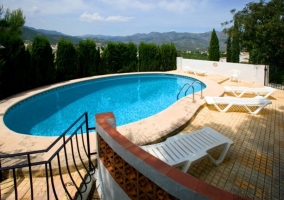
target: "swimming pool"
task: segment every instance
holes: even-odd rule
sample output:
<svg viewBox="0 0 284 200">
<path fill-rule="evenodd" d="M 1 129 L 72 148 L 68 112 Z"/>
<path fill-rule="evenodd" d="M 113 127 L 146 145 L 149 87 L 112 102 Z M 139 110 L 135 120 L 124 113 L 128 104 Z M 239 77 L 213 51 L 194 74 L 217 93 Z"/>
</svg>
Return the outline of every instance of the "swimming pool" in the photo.
<svg viewBox="0 0 284 200">
<path fill-rule="evenodd" d="M 197 80 L 186 76 L 167 74 L 155 74 L 146 74 L 118 75 L 110 77 L 99 78 L 59 87 L 30 97 L 16 104 L 7 110 L 4 116 L 4 123 L 10 129 L 16 132 L 30 135 L 43 136 L 58 136 L 70 126 L 74 120 L 78 118 L 83 112 L 88 112 L 90 128 L 95 126 L 93 117 L 95 113 L 107 112 L 111 111 L 115 114 L 118 126 L 123 125 L 140 120 L 153 115 L 167 108 L 175 102 L 178 93 L 185 83 L 190 83 Z M 194 84 L 195 92 L 200 91 L 200 84 Z M 203 84 L 203 88 L 207 87 Z"/>
</svg>

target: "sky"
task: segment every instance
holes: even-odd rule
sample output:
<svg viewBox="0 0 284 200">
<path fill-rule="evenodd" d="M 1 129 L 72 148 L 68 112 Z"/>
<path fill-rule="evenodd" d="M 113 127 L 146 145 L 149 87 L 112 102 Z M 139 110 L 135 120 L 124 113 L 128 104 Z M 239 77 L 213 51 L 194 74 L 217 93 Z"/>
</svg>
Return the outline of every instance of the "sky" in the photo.
<svg viewBox="0 0 284 200">
<path fill-rule="evenodd" d="M 8 7 L 12 11 L 20 8 L 23 12 L 26 19 L 25 26 L 29 26 L 37 29 L 54 30 L 69 35 L 76 36 L 80 36 L 88 34 L 98 35 L 119 36 L 125 36 L 140 33 L 160 32 L 161 33 L 174 31 L 179 32 L 202 33 L 212 31 L 213 27 L 217 31 L 222 31 L 224 27 L 220 26 L 222 22 L 231 20 L 234 16 L 229 12 L 233 9 L 239 11 L 243 9 L 247 3 L 256 2 L 252 0 L 1 0 L 0 5 L 3 5 L 5 11 Z"/>
</svg>

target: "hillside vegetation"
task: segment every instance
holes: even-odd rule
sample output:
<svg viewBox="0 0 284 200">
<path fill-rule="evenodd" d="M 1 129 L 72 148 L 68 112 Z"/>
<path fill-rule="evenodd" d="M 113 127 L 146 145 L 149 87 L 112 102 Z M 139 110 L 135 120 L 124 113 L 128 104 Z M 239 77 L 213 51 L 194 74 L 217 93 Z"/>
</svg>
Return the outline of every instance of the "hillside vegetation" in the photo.
<svg viewBox="0 0 284 200">
<path fill-rule="evenodd" d="M 85 39 L 90 38 L 94 39 L 96 43 L 107 44 L 108 41 L 119 42 L 132 42 L 138 45 L 140 42 L 153 43 L 158 45 L 174 43 L 177 49 L 177 50 L 184 51 L 190 50 L 191 51 L 204 51 L 208 50 L 211 34 L 211 32 L 199 33 L 188 33 L 166 32 L 167 33 L 152 32 L 147 34 L 143 33 L 139 33 L 129 36 L 113 36 L 95 35 L 73 36 L 69 36 L 56 31 L 51 31 L 40 29 L 36 29 L 29 27 L 24 26 L 22 36 L 24 40 L 28 40 L 32 41 L 34 37 L 39 35 L 47 37 L 51 44 L 57 43 L 62 38 L 72 41 L 74 44 L 78 44 L 80 40 L 84 40 Z M 220 43 L 220 51 L 226 51 L 226 46 L 225 42 L 227 38 L 226 34 L 222 32 L 216 32 Z"/>
</svg>

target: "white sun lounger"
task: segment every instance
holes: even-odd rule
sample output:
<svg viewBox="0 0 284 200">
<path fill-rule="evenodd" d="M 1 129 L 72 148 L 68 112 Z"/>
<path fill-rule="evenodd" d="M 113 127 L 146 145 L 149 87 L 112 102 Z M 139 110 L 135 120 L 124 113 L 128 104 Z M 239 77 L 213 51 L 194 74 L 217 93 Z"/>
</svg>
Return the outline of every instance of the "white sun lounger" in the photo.
<svg viewBox="0 0 284 200">
<path fill-rule="evenodd" d="M 225 91 L 233 93 L 236 97 L 240 97 L 244 95 L 246 93 L 252 93 L 256 95 L 257 96 L 264 96 L 266 98 L 272 94 L 272 93 L 276 91 L 276 89 L 270 87 L 254 88 L 245 87 L 229 86 L 224 86 Z"/>
<path fill-rule="evenodd" d="M 204 75 L 206 74 L 206 71 L 201 70 L 197 69 L 194 69 L 188 66 L 183 66 L 183 71 L 186 73 L 194 73 L 195 75 L 199 74 Z"/>
<path fill-rule="evenodd" d="M 181 166 L 183 165 L 182 171 L 186 173 L 192 164 L 206 157 L 208 157 L 216 166 L 222 163 L 231 145 L 233 145 L 233 141 L 216 131 L 211 128 L 207 127 L 203 127 L 202 129 L 186 134 L 178 134 L 174 136 L 168 138 L 163 142 L 151 145 L 139 146 L 143 149 L 161 160 L 174 167 Z M 212 157 L 212 156 L 207 152 L 219 147 L 223 147 L 221 154 L 217 160 Z"/>
<path fill-rule="evenodd" d="M 271 101 L 261 96 L 253 97 L 255 98 L 247 98 L 227 97 L 214 97 L 206 96 L 205 99 L 207 103 L 208 104 L 212 104 L 221 112 L 226 112 L 232 106 L 242 106 L 246 108 L 252 115 L 256 115 L 259 111 L 267 105 L 272 103 Z M 258 108 L 254 111 L 252 111 L 249 107 L 251 106 L 257 106 Z M 219 104 L 224 105 L 228 105 L 223 109 L 219 108 Z"/>
</svg>

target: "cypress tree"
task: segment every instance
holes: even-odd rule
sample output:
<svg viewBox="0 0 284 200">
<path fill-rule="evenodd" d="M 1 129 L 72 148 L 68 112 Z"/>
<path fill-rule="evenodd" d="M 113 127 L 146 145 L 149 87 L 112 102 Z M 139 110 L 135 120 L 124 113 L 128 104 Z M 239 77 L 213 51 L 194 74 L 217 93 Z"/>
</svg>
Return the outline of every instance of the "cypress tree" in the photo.
<svg viewBox="0 0 284 200">
<path fill-rule="evenodd" d="M 158 46 L 154 43 L 147 43 L 141 42 L 139 46 L 139 71 L 158 71 L 160 70 L 161 62 L 161 51 L 159 46 Z"/>
<path fill-rule="evenodd" d="M 227 43 L 226 41 L 227 45 L 227 60 L 226 58 L 227 62 L 231 62 L 232 53 L 231 52 L 231 38 L 230 35 L 227 39 Z"/>
<path fill-rule="evenodd" d="M 121 52 L 121 57 L 122 63 L 121 62 L 122 69 L 118 72 L 136 72 L 138 71 L 137 62 L 138 64 L 137 53 L 137 46 L 132 42 L 130 42 L 126 44 L 122 44 L 125 46 L 125 52 Z"/>
<path fill-rule="evenodd" d="M 215 31 L 215 30 L 214 28 L 211 34 L 211 37 L 209 49 L 209 60 L 214 61 L 219 61 L 220 59 L 220 58 L 219 41 Z"/>
<path fill-rule="evenodd" d="M 42 36 L 36 36 L 33 41 L 31 55 L 31 60 L 33 72 L 33 78 L 34 84 L 32 85 L 36 87 L 52 83 L 55 81 L 55 71 L 54 60 L 54 56 L 52 53 L 52 49 L 49 42 L 47 38 Z"/>
<path fill-rule="evenodd" d="M 0 43 L 6 48 L 1 49 L 0 64 L 1 65 L 0 72 L 0 98 L 6 97 L 13 94 L 20 92 L 27 88 L 25 82 L 24 77 L 25 79 L 27 71 L 26 60 L 26 53 L 24 44 L 22 38 L 18 36 L 14 35 L 3 34 L 2 36 L 0 33 Z"/>
<path fill-rule="evenodd" d="M 5 12 L 2 4 L 0 7 L 0 44 L 6 48 L 0 48 L 0 99 L 8 96 L 22 91 L 28 88 L 27 79 L 25 79 L 28 75 L 29 69 L 30 67 L 27 61 L 28 55 L 25 48 L 22 38 L 21 39 L 22 27 L 25 22 L 25 18 L 21 9 L 10 11 L 8 8 Z"/>
<path fill-rule="evenodd" d="M 176 69 L 176 63 L 177 51 L 175 46 L 172 42 L 171 44 L 163 44 L 160 49 L 161 49 L 161 69 L 159 70 L 164 71 L 172 70 Z"/>
<path fill-rule="evenodd" d="M 99 69 L 99 73 L 102 74 L 106 74 L 117 73 L 121 68 L 119 64 L 119 52 L 117 51 L 118 47 L 114 42 L 108 42 L 108 43 L 102 54 L 101 58 L 101 62 L 102 61 Z"/>
<path fill-rule="evenodd" d="M 79 43 L 78 54 L 78 76 L 81 77 L 92 76 L 97 74 L 99 61 L 98 54 L 97 50 L 98 51 L 99 51 L 96 47 L 95 41 L 88 39 L 84 41 L 82 39 Z"/>
<path fill-rule="evenodd" d="M 231 54 L 232 52 L 231 57 L 231 62 L 235 63 L 239 63 L 240 46 L 239 33 L 239 29 L 237 19 L 236 21 L 235 19 L 234 24 L 233 30 L 232 35 L 233 33 L 232 38 L 232 43 Z"/>
<path fill-rule="evenodd" d="M 70 80 L 78 77 L 77 60 L 77 52 L 72 42 L 71 41 L 67 41 L 63 39 L 61 39 L 58 43 L 57 53 L 56 60 L 57 77 L 57 81 L 61 81 Z"/>
</svg>

